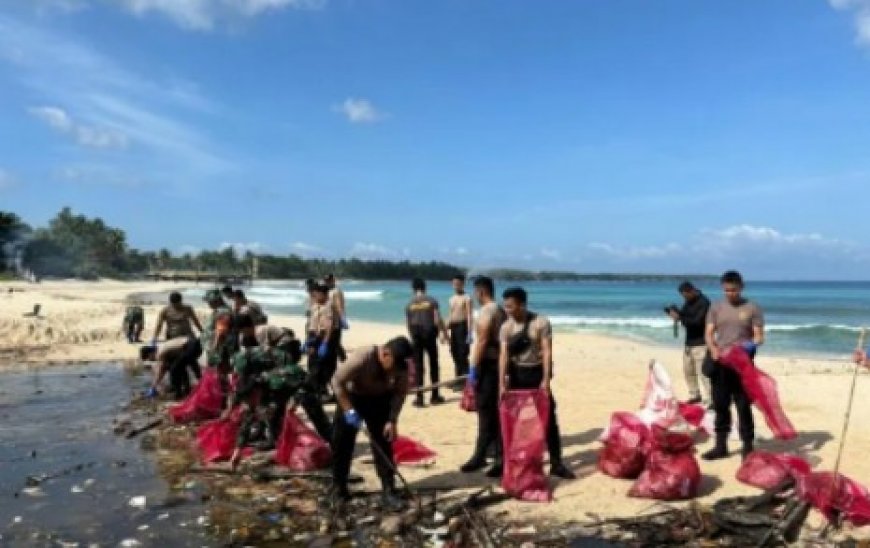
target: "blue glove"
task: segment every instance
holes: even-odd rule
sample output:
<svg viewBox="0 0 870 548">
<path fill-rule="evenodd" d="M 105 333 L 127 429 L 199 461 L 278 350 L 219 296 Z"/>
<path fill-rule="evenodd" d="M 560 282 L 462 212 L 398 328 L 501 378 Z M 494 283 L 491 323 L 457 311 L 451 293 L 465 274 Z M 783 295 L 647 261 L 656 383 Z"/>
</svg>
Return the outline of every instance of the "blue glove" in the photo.
<svg viewBox="0 0 870 548">
<path fill-rule="evenodd" d="M 467 380 L 469 382 L 476 382 L 478 378 L 477 377 L 477 371 L 475 366 L 471 366 L 468 373 Z"/>
<path fill-rule="evenodd" d="M 753 355 L 756 353 L 758 347 L 757 344 L 752 341 L 746 341 L 741 345 L 742 347 L 748 354 Z"/>
<path fill-rule="evenodd" d="M 144 396 L 147 398 L 151 399 L 157 397 L 158 393 L 157 389 L 155 387 L 151 387 L 145 392 Z"/>
<path fill-rule="evenodd" d="M 474 341 L 474 337 L 473 333 L 469 333 L 467 336 L 466 342 L 468 345 L 472 345 Z"/>
<path fill-rule="evenodd" d="M 347 425 L 351 426 L 355 429 L 359 429 L 362 425 L 362 420 L 358 413 L 353 409 L 344 412 L 344 419 Z"/>
<path fill-rule="evenodd" d="M 328 352 L 328 343 L 325 341 L 320 344 L 320 345 L 317 351 L 317 354 L 319 358 L 325 358 Z"/>
<path fill-rule="evenodd" d="M 349 329 L 349 325 L 347 319 L 343 316 L 340 320 L 340 326 L 342 330 L 347 330 Z"/>
</svg>

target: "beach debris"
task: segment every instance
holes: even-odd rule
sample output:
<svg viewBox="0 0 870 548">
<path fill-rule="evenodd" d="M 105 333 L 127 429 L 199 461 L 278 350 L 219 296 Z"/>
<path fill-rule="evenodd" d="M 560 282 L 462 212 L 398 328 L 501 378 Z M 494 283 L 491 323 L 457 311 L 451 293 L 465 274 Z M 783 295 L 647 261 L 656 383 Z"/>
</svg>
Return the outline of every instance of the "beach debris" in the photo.
<svg viewBox="0 0 870 548">
<path fill-rule="evenodd" d="M 130 499 L 128 503 L 129 506 L 134 508 L 143 509 L 146 507 L 146 502 L 147 500 L 145 496 L 135 496 Z"/>
<path fill-rule="evenodd" d="M 135 539 L 129 538 L 121 541 L 120 546 L 122 548 L 137 548 L 143 545 L 142 543 Z"/>
<path fill-rule="evenodd" d="M 73 485 L 70 490 L 71 493 L 76 494 L 80 494 L 84 492 L 86 490 L 81 486 L 77 485 Z"/>
</svg>

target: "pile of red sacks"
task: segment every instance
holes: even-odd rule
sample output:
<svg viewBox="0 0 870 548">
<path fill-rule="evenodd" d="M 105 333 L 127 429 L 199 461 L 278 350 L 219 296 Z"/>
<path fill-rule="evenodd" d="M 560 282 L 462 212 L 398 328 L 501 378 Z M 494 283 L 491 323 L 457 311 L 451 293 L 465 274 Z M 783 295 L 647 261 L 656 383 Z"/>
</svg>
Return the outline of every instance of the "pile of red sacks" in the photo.
<svg viewBox="0 0 870 548">
<path fill-rule="evenodd" d="M 172 422 L 178 424 L 203 421 L 218 418 L 221 414 L 226 394 L 219 374 L 215 368 L 209 367 L 203 372 L 203 376 L 192 392 L 181 402 L 170 407 L 168 413 Z"/>
</svg>

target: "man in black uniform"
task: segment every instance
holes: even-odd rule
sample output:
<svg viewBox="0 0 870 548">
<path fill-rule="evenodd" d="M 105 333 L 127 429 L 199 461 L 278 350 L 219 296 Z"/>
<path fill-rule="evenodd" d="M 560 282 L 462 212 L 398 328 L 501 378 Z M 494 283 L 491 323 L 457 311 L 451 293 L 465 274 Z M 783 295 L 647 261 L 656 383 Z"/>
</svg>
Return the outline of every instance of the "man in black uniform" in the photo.
<svg viewBox="0 0 870 548">
<path fill-rule="evenodd" d="M 471 365 L 467 382 L 474 384 L 478 416 L 478 433 L 474 452 L 468 462 L 462 465 L 460 469 L 464 474 L 482 469 L 486 464 L 486 455 L 489 447 L 493 446 L 495 450 L 495 462 L 492 469 L 494 475 L 501 473 L 502 463 L 501 436 L 498 406 L 499 398 L 499 356 L 500 348 L 499 337 L 501 327 L 505 320 L 505 314 L 495 301 L 494 296 L 495 287 L 492 278 L 481 276 L 474 281 L 474 289 L 477 300 L 481 306 L 475 328 L 476 341 L 472 350 Z"/>
<path fill-rule="evenodd" d="M 384 507 L 389 510 L 399 510 L 403 505 L 395 492 L 395 468 L 392 445 L 398 434 L 398 420 L 408 389 L 408 370 L 413 351 L 409 339 L 399 336 L 384 345 L 361 348 L 352 353 L 336 372 L 332 380 L 332 385 L 338 404 L 333 445 L 334 451 L 333 482 L 336 496 L 345 500 L 349 499 L 348 481 L 357 433 L 364 421 L 368 431 L 377 473 L 381 481 L 383 490 L 382 499 Z"/>
<path fill-rule="evenodd" d="M 710 302 L 704 294 L 691 283 L 687 281 L 679 285 L 679 291 L 684 299 L 684 304 L 681 309 L 671 305 L 666 311 L 673 320 L 681 322 L 685 328 L 686 336 L 683 360 L 684 374 L 690 397 L 687 403 L 692 404 L 702 403 L 711 404 L 711 392 L 710 381 L 702 372 L 702 367 L 708 352 L 705 336 L 707 315 L 710 307 Z M 700 386 L 704 388 L 703 393 Z"/>
<path fill-rule="evenodd" d="M 446 342 L 448 338 L 444 322 L 441 317 L 438 302 L 432 297 L 426 294 L 426 284 L 424 280 L 418 278 L 413 280 L 412 285 L 414 296 L 406 307 L 406 315 L 408 331 L 413 342 L 415 364 L 416 382 L 417 387 L 423 387 L 424 367 L 423 361 L 424 354 L 428 354 L 431 384 L 439 383 L 440 375 L 438 357 L 438 336 L 440 331 L 442 338 L 442 342 Z M 431 400 L 432 405 L 444 403 L 444 398 L 440 396 L 439 389 L 433 389 Z M 425 407 L 425 402 L 422 393 L 418 393 L 414 403 L 415 407 Z"/>
</svg>

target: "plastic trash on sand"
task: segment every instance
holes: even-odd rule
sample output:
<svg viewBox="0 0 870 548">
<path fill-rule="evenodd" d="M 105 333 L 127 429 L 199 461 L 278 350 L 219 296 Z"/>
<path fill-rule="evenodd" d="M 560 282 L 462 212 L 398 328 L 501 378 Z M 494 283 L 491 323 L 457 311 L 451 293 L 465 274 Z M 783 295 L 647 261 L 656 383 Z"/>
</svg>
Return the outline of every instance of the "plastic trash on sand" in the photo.
<svg viewBox="0 0 870 548">
<path fill-rule="evenodd" d="M 288 410 L 283 423 L 282 431 L 277 442 L 276 463 L 296 471 L 309 471 L 323 469 L 329 467 L 332 457 L 329 445 L 314 431 L 305 424 L 293 410 Z"/>
<path fill-rule="evenodd" d="M 548 502 L 552 500 L 552 491 L 543 468 L 543 461 L 549 417 L 549 397 L 543 390 L 511 390 L 506 392 L 499 405 L 504 457 L 502 487 L 510 495 L 521 500 L 533 502 Z"/>
<path fill-rule="evenodd" d="M 436 453 L 429 448 L 407 437 L 398 436 L 392 445 L 395 462 L 400 465 L 428 467 L 434 465 L 436 460 Z"/>
<path fill-rule="evenodd" d="M 811 473 L 799 478 L 797 492 L 800 499 L 810 504 L 824 515 L 829 522 L 837 523 L 841 518 L 854 526 L 859 527 L 870 525 L 870 493 L 867 488 L 849 478 L 839 474 L 835 475 L 831 472 Z"/>
<path fill-rule="evenodd" d="M 755 451 L 748 456 L 736 473 L 736 478 L 744 484 L 767 490 L 777 487 L 790 478 L 797 480 L 811 472 L 811 466 L 807 461 L 795 455 L 771 453 L 760 451 Z"/>
</svg>

